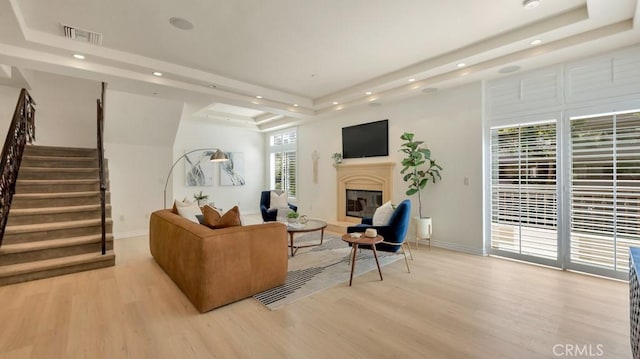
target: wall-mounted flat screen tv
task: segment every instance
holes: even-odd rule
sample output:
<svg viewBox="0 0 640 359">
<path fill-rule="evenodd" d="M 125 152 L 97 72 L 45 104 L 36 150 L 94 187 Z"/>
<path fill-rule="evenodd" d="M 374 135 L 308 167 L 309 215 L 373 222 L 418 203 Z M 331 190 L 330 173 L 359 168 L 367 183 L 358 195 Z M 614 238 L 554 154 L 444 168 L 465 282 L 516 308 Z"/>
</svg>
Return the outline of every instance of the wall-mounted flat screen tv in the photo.
<svg viewBox="0 0 640 359">
<path fill-rule="evenodd" d="M 367 157 L 388 156 L 388 120 L 383 120 L 374 122 L 347 127 L 342 128 L 342 148 L 343 158 L 360 158 Z"/>
</svg>

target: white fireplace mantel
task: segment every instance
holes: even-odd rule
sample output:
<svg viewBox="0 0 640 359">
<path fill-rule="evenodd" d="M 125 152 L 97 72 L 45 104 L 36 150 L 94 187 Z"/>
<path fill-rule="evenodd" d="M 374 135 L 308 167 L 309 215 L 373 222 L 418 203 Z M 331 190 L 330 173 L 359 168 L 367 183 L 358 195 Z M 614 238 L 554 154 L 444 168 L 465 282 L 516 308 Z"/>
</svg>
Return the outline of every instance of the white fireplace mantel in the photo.
<svg viewBox="0 0 640 359">
<path fill-rule="evenodd" d="M 395 162 L 381 162 L 378 163 L 340 164 L 336 166 L 337 174 L 337 220 L 340 221 L 359 223 L 361 219 L 356 217 L 346 216 L 346 189 L 357 190 L 382 191 L 383 203 L 392 200 L 393 190 L 393 171 L 395 166 Z"/>
</svg>

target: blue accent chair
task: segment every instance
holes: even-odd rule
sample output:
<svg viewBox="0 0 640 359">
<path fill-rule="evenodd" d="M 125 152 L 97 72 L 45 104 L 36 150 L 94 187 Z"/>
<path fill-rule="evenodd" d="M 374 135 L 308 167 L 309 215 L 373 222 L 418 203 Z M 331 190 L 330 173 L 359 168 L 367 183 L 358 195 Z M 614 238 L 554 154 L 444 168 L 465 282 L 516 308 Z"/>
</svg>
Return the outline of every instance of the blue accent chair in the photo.
<svg viewBox="0 0 640 359">
<path fill-rule="evenodd" d="M 410 271 L 405 250 L 405 241 L 409 226 L 411 210 L 411 201 L 407 199 L 398 204 L 387 225 L 383 226 L 373 226 L 372 222 L 372 218 L 363 218 L 362 223 L 357 225 L 348 227 L 346 232 L 351 233 L 360 232 L 364 233 L 367 228 L 373 228 L 377 230 L 378 235 L 380 235 L 385 239 L 380 243 L 376 244 L 376 251 L 397 252 L 401 250 L 405 258 L 405 262 L 409 273 Z M 371 246 L 359 245 L 358 248 L 367 249 L 371 249 Z M 410 247 L 408 246 L 411 258 L 413 258 Z"/>
<path fill-rule="evenodd" d="M 262 191 L 261 194 L 260 204 L 260 208 L 262 216 L 264 222 L 275 221 L 277 220 L 277 209 L 269 210 L 270 206 L 270 197 L 271 191 Z M 295 212 L 297 212 L 297 206 L 289 203 L 289 208 Z"/>
</svg>

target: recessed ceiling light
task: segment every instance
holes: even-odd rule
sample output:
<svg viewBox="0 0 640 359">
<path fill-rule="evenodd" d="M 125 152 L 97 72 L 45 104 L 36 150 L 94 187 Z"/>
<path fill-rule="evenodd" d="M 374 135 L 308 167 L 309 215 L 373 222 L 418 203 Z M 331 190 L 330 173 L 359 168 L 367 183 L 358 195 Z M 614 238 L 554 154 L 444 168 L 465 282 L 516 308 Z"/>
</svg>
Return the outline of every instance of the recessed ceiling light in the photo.
<svg viewBox="0 0 640 359">
<path fill-rule="evenodd" d="M 437 88 L 431 87 L 427 88 L 422 89 L 422 92 L 425 93 L 432 93 L 437 91 Z"/>
<path fill-rule="evenodd" d="M 338 102 L 334 101 L 333 104 L 334 105 L 338 105 Z"/>
<path fill-rule="evenodd" d="M 262 96 L 258 95 L 255 97 L 258 99 L 262 99 Z"/>
<path fill-rule="evenodd" d="M 538 45 L 542 43 L 542 40 L 538 39 L 536 39 L 532 41 L 529 43 L 532 45 Z"/>
<path fill-rule="evenodd" d="M 498 70 L 499 73 L 503 73 L 503 74 L 515 72 L 521 69 L 521 67 L 516 65 L 511 65 L 513 66 L 507 66 L 502 68 Z"/>
<path fill-rule="evenodd" d="M 464 63 L 458 63 L 457 66 L 458 68 L 462 68 L 466 66 L 466 64 Z"/>
<path fill-rule="evenodd" d="M 152 73 L 153 75 L 159 77 L 163 76 L 164 75 L 160 72 L 156 71 Z"/>
<path fill-rule="evenodd" d="M 177 17 L 172 17 L 169 19 L 169 23 L 173 26 L 179 29 L 184 30 L 192 30 L 194 27 L 193 23 L 183 18 Z"/>
<path fill-rule="evenodd" d="M 294 107 L 298 107 L 300 105 L 296 104 L 293 104 Z"/>
<path fill-rule="evenodd" d="M 368 91 L 364 94 L 369 95 L 373 94 L 372 93 L 371 91 Z"/>
<path fill-rule="evenodd" d="M 74 58 L 82 60 L 85 59 L 85 56 L 81 54 L 74 54 L 73 56 Z"/>
<path fill-rule="evenodd" d="M 538 0 L 524 0 L 523 3 L 523 7 L 528 10 L 531 9 L 536 8 L 538 5 L 539 7 L 540 1 Z"/>
<path fill-rule="evenodd" d="M 372 98 L 367 101 L 371 102 L 375 101 L 378 99 L 376 98 Z"/>
<path fill-rule="evenodd" d="M 412 78 L 407 81 L 411 82 L 415 82 L 417 80 L 414 78 Z"/>
</svg>

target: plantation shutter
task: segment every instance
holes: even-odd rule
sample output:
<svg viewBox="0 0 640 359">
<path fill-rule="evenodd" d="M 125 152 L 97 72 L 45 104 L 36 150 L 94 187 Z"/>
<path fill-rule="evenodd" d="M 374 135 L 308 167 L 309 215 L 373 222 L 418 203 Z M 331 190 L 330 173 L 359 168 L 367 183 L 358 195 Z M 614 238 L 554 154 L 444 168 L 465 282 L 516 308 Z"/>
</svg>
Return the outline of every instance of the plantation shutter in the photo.
<svg viewBox="0 0 640 359">
<path fill-rule="evenodd" d="M 271 158 L 271 170 L 272 176 L 271 181 L 273 189 L 279 189 L 287 191 L 290 197 L 296 197 L 297 191 L 296 182 L 297 166 L 297 154 L 296 149 L 297 135 L 297 131 L 294 129 L 271 136 L 270 146 Z"/>
<path fill-rule="evenodd" d="M 556 165 L 556 121 L 491 129 L 491 250 L 497 252 L 502 251 L 557 261 L 557 188 Z"/>
<path fill-rule="evenodd" d="M 640 112 L 635 113 L 611 114 L 571 119 L 571 214 L 570 237 L 570 262 L 623 272 L 628 271 L 628 246 L 640 246 Z"/>
</svg>

